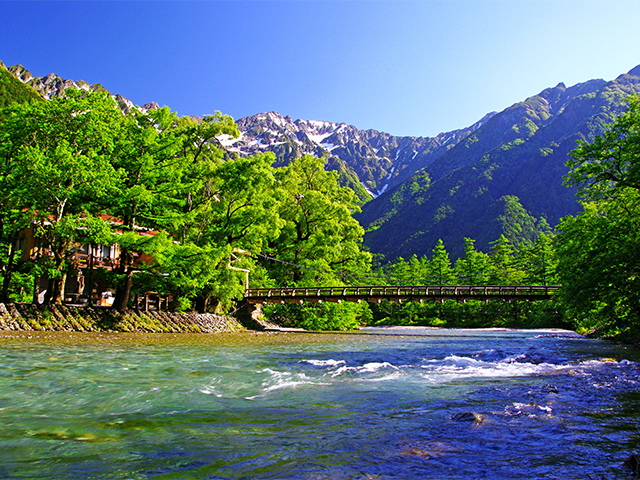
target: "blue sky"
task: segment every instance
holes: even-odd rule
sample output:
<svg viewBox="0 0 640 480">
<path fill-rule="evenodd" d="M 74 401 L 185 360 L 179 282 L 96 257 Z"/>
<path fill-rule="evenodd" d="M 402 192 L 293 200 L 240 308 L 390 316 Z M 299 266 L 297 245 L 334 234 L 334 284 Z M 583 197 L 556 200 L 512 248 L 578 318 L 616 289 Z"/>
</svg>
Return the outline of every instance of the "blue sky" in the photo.
<svg viewBox="0 0 640 480">
<path fill-rule="evenodd" d="M 594 78 L 610 80 L 640 64 L 640 2 L 612 0 L 589 1 L 559 0 L 458 0 L 386 1 L 358 0 L 238 1 L 148 1 L 0 2 L 0 59 L 8 66 L 20 63 L 38 77 L 54 72 L 64 78 L 99 83 L 139 104 L 155 101 L 183 115 L 202 115 L 219 111 L 236 118 L 272 110 L 293 118 L 346 122 L 364 130 L 371 128 L 397 135 L 430 136 L 472 124 L 488 112 L 503 109 L 562 81 L 568 86 Z"/>
</svg>

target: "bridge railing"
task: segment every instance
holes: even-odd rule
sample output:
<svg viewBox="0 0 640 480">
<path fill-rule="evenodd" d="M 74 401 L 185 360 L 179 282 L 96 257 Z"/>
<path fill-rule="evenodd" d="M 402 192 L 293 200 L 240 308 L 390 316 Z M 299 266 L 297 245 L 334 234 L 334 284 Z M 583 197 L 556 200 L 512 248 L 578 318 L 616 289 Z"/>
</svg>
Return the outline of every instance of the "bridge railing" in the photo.
<svg viewBox="0 0 640 480">
<path fill-rule="evenodd" d="M 335 287 L 304 287 L 247 289 L 244 298 L 255 303 L 264 302 L 274 302 L 292 300 L 307 300 L 364 299 L 392 299 L 405 298 L 409 299 L 448 298 L 512 298 L 516 297 L 531 298 L 547 298 L 558 291 L 559 286 L 527 285 L 433 285 L 431 286 L 357 286 Z"/>
</svg>

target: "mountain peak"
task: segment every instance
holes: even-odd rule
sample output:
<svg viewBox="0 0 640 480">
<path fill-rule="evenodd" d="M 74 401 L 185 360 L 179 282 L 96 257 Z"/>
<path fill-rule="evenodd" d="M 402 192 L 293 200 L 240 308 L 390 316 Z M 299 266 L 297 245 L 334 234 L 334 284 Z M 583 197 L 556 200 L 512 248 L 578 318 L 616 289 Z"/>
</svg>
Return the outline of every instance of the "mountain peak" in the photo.
<svg viewBox="0 0 640 480">
<path fill-rule="evenodd" d="M 635 67 L 628 72 L 628 75 L 637 76 L 635 77 L 640 77 L 640 65 L 639 65 Z"/>
<path fill-rule="evenodd" d="M 34 78 L 34 77 L 26 68 L 19 64 L 17 65 L 6 67 L 6 69 L 21 81 L 25 83 Z"/>
<path fill-rule="evenodd" d="M 160 109 L 160 107 L 158 103 L 154 101 L 152 101 L 140 107 L 143 112 L 146 112 Z"/>
<path fill-rule="evenodd" d="M 612 81 L 594 79 L 568 87 L 561 83 L 510 107 L 495 115 L 483 125 L 419 172 L 393 189 L 364 205 L 358 219 L 366 230 L 364 242 L 372 253 L 384 255 L 387 260 L 403 257 L 427 255 L 440 239 L 444 242 L 451 258 L 459 258 L 465 255 L 464 237 L 476 239 L 477 250 L 490 251 L 493 241 L 505 232 L 505 218 L 512 218 L 507 224 L 515 227 L 511 232 L 515 237 L 533 239 L 528 233 L 555 227 L 563 216 L 576 214 L 582 208 L 574 195 L 576 190 L 563 185 L 563 177 L 569 170 L 566 162 L 578 139 L 588 140 L 603 133 L 607 125 L 627 107 L 624 100 L 629 94 L 640 94 L 640 66 Z M 511 213 L 506 216 L 506 206 Z"/>
</svg>

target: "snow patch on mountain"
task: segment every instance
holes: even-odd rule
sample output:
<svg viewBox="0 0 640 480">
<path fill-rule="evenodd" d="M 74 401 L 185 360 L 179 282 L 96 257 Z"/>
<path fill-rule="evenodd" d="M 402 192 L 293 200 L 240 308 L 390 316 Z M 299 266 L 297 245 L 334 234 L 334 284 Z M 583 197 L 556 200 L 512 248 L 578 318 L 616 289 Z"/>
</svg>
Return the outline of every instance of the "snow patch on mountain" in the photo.
<svg viewBox="0 0 640 480">
<path fill-rule="evenodd" d="M 348 124 L 316 120 L 293 120 L 276 112 L 266 112 L 239 119 L 237 123 L 242 135 L 237 139 L 221 136 L 218 141 L 229 151 L 243 157 L 271 150 L 276 156 L 276 165 L 282 165 L 304 155 L 326 157 L 333 169 L 340 163 L 357 178 L 368 193 L 375 197 L 383 194 L 406 179 L 418 170 L 425 167 L 487 121 L 494 114 L 490 114 L 466 129 L 443 133 L 434 138 L 428 137 L 398 137 L 374 130 L 360 130 Z"/>
</svg>

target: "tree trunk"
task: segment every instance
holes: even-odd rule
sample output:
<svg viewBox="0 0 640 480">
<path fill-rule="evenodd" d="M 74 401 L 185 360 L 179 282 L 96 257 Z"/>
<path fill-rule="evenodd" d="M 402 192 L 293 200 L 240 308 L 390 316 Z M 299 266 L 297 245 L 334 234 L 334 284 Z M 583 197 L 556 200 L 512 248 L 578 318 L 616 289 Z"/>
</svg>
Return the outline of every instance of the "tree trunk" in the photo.
<svg viewBox="0 0 640 480">
<path fill-rule="evenodd" d="M 128 309 L 128 305 L 130 300 L 133 280 L 133 269 L 132 271 L 133 255 L 129 250 L 123 249 L 120 256 L 120 263 L 118 269 L 118 274 L 125 275 L 124 284 L 119 286 L 116 291 L 115 299 L 113 304 L 116 309 L 120 311 L 124 311 Z"/>
<path fill-rule="evenodd" d="M 36 274 L 34 274 L 33 281 L 33 292 L 32 303 L 37 306 L 40 302 L 39 303 L 40 283 L 40 276 Z"/>
<path fill-rule="evenodd" d="M 127 311 L 131 294 L 133 279 L 133 268 L 128 268 L 127 270 L 124 284 L 122 288 L 118 289 L 117 302 L 117 306 L 116 308 L 120 311 Z"/>
<path fill-rule="evenodd" d="M 211 296 L 207 294 L 203 294 L 195 297 L 195 310 L 200 313 L 208 313 L 210 307 L 211 301 Z"/>
<path fill-rule="evenodd" d="M 8 292 L 11 279 L 13 271 L 13 267 L 15 254 L 15 250 L 14 246 L 15 238 L 12 238 L 11 243 L 9 249 L 10 250 L 8 259 L 2 282 L 2 289 L 0 293 L 0 302 L 4 303 L 8 303 Z"/>
<path fill-rule="evenodd" d="M 54 268 L 56 274 L 55 278 L 49 280 L 49 287 L 47 290 L 47 294 L 45 297 L 45 303 L 48 304 L 52 303 L 58 305 L 62 304 L 64 299 L 65 288 L 68 270 L 67 257 L 66 258 L 68 242 L 64 242 L 57 244 L 53 242 L 51 249 L 55 263 Z"/>
<path fill-rule="evenodd" d="M 53 279 L 52 284 L 51 300 L 53 304 L 57 305 L 61 305 L 64 300 L 64 294 L 66 282 L 67 274 L 65 271 L 61 276 Z"/>
<path fill-rule="evenodd" d="M 84 274 L 85 280 L 85 284 L 83 292 L 83 296 L 88 299 L 87 305 L 91 306 L 93 302 L 94 283 L 93 280 L 94 258 L 93 252 L 94 246 L 91 242 L 88 247 L 87 268 L 86 266 Z"/>
</svg>

